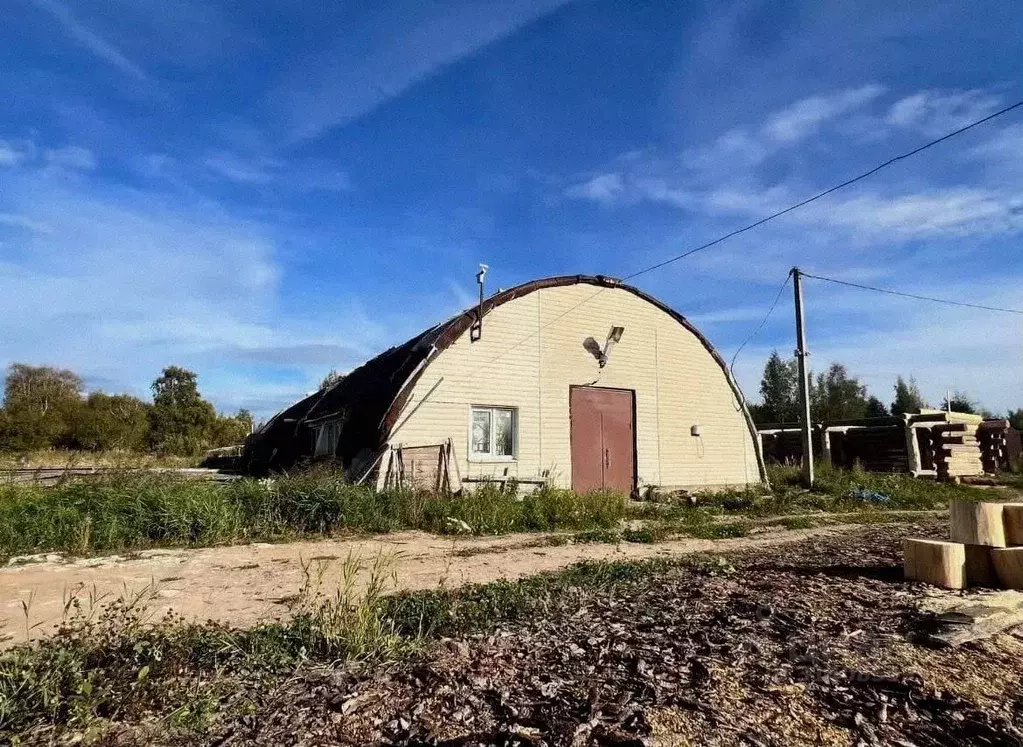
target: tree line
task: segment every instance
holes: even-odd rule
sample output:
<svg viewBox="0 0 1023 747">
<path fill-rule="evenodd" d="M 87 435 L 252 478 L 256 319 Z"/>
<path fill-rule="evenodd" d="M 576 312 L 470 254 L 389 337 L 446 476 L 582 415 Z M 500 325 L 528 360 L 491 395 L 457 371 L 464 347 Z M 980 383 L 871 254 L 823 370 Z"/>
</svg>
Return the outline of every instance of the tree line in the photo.
<svg viewBox="0 0 1023 747">
<path fill-rule="evenodd" d="M 840 363 L 832 363 L 825 372 L 810 376 L 811 419 L 815 422 L 828 422 L 869 417 L 899 416 L 919 412 L 930 407 L 924 399 L 914 378 L 897 377 L 894 387 L 894 396 L 890 405 L 868 392 L 867 388 Z M 761 402 L 749 405 L 751 414 L 757 424 L 796 422 L 800 420 L 800 410 L 797 360 L 783 359 L 775 350 L 766 362 L 760 386 Z M 965 392 L 957 392 L 944 399 L 938 409 L 948 409 L 950 404 L 953 411 L 996 417 L 993 413 L 982 407 Z M 1016 429 L 1023 430 L 1023 409 L 1009 410 L 1005 417 Z"/>
<path fill-rule="evenodd" d="M 108 394 L 101 391 L 86 392 L 82 378 L 70 370 L 16 363 L 9 367 L 5 381 L 3 405 L 0 409 L 0 451 L 22 451 L 56 448 L 96 451 L 107 450 L 143 451 L 193 456 L 212 448 L 240 443 L 251 431 L 254 422 L 251 413 L 243 409 L 232 415 L 220 414 L 198 391 L 196 373 L 183 368 L 169 365 L 151 384 L 152 402 L 126 394 Z"/>
</svg>

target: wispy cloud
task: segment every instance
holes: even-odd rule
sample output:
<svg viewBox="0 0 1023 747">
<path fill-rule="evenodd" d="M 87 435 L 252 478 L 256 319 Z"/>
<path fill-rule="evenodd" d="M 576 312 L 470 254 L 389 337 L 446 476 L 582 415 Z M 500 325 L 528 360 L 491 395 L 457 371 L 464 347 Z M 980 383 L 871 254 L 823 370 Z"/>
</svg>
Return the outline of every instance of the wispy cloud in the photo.
<svg viewBox="0 0 1023 747">
<path fill-rule="evenodd" d="M 212 351 L 213 355 L 229 359 L 262 363 L 297 365 L 311 364 L 325 367 L 344 368 L 363 359 L 366 354 L 366 349 L 347 345 L 332 343 L 305 343 L 299 344 L 270 345 L 259 347 L 233 347 Z"/>
<path fill-rule="evenodd" d="M 137 79 L 142 80 L 146 78 L 145 72 L 137 65 L 131 61 L 113 45 L 95 33 L 86 26 L 77 20 L 69 8 L 58 0 L 30 0 L 40 9 L 48 13 L 59 22 L 69 36 L 98 57 L 113 65 L 125 73 Z"/>
<path fill-rule="evenodd" d="M 881 85 L 869 84 L 861 87 L 838 92 L 830 95 L 805 98 L 782 110 L 773 114 L 768 118 L 761 131 L 764 136 L 780 143 L 790 144 L 798 142 L 816 133 L 823 124 L 856 110 L 877 99 L 885 90 Z"/>
<path fill-rule="evenodd" d="M 999 97 L 985 90 L 973 89 L 969 90 L 935 90 L 919 92 L 901 99 L 892 105 L 886 117 L 887 124 L 905 128 L 911 128 L 932 136 L 939 136 L 961 127 L 996 111 L 1001 101 Z"/>
<path fill-rule="evenodd" d="M 883 95 L 886 89 L 879 84 L 871 83 L 862 86 L 840 90 L 830 94 L 804 98 L 769 114 L 759 127 L 741 126 L 726 132 L 708 146 L 692 148 L 684 152 L 684 163 L 687 169 L 715 173 L 725 169 L 756 166 L 783 149 L 794 147 L 816 135 L 827 125 L 836 123 L 853 114 L 860 115 L 863 110 Z"/>
<path fill-rule="evenodd" d="M 97 165 L 97 159 L 94 152 L 79 146 L 39 149 L 34 142 L 27 140 L 9 141 L 0 139 L 0 167 L 37 166 L 41 163 L 54 170 L 92 171 Z"/>
<path fill-rule="evenodd" d="M 629 153 L 616 160 L 606 172 L 591 175 L 564 189 L 565 198 L 591 201 L 607 207 L 647 202 L 667 205 L 705 216 L 756 219 L 782 210 L 827 185 L 816 185 L 787 166 L 788 178 L 771 184 L 764 176 L 767 157 L 775 153 L 790 154 L 797 142 L 825 146 L 829 141 L 821 130 L 825 121 L 839 123 L 843 116 L 863 116 L 863 107 L 875 102 L 885 89 L 875 83 L 825 96 L 807 98 L 769 115 L 759 128 L 733 130 L 703 148 L 690 149 L 678 159 L 653 152 Z M 1023 130 L 1011 127 L 989 133 L 989 141 L 959 157 L 974 165 L 969 187 L 961 184 L 886 186 L 858 186 L 854 193 L 840 193 L 781 218 L 778 224 L 846 231 L 863 240 L 1023 233 L 1023 189 L 1011 180 L 983 173 L 991 164 L 1023 150 Z M 945 130 L 992 111 L 1000 102 L 996 95 L 978 91 L 923 91 L 900 99 L 882 116 L 872 117 L 878 129 L 904 128 Z"/>
<path fill-rule="evenodd" d="M 90 150 L 77 146 L 68 146 L 63 148 L 49 149 L 44 152 L 44 159 L 46 163 L 53 167 L 85 171 L 92 171 L 97 165 L 97 158 Z"/>
<path fill-rule="evenodd" d="M 347 174 L 336 166 L 327 162 L 313 159 L 288 159 L 259 155 L 246 157 L 230 152 L 222 151 L 207 157 L 202 164 L 206 170 L 216 176 L 241 185 L 255 187 L 273 184 L 297 192 L 310 192 L 319 191 L 330 192 L 345 191 L 351 188 L 351 182 Z"/>
<path fill-rule="evenodd" d="M 618 200 L 625 190 L 625 186 L 622 175 L 618 173 L 597 174 L 587 181 L 569 187 L 566 191 L 566 195 L 571 198 L 586 199 L 609 205 Z"/>
<path fill-rule="evenodd" d="M 52 233 L 52 228 L 46 224 L 31 219 L 23 215 L 18 215 L 6 213 L 0 213 L 0 226 L 22 229 L 32 232 L 43 234 Z"/>
<path fill-rule="evenodd" d="M 265 184 L 271 182 L 274 178 L 274 171 L 280 166 L 280 162 L 270 159 L 244 159 L 230 153 L 222 152 L 210 156 L 204 162 L 205 167 L 216 174 L 229 180 L 245 184 Z"/>
<path fill-rule="evenodd" d="M 363 116 L 449 65 L 475 53 L 566 4 L 570 0 L 503 0 L 499 3 L 422 3 L 406 0 L 374 12 L 361 21 L 357 33 L 353 28 L 337 38 L 330 49 L 300 60 L 295 72 L 285 77 L 269 96 L 271 104 L 284 110 L 291 141 L 309 140 L 329 129 Z"/>
<path fill-rule="evenodd" d="M 55 148 L 33 144 L 21 149 L 38 155 L 6 173 L 0 196 L 0 319 L 0 369 L 15 361 L 58 364 L 78 371 L 88 380 L 145 395 L 143 385 L 172 362 L 198 370 L 204 393 L 225 410 L 247 405 L 262 416 L 302 395 L 330 368 L 349 368 L 394 341 L 391 327 L 359 307 L 354 296 L 331 295 L 330 315 L 322 317 L 313 310 L 283 311 L 277 306 L 281 269 L 274 229 L 261 221 L 238 217 L 208 197 L 196 195 L 194 200 L 155 190 L 141 191 L 118 186 L 86 167 L 94 162 L 87 150 L 70 146 Z M 256 369 L 277 383 L 255 381 Z M 66 169 L 79 167 L 77 179 L 66 179 Z M 42 358 L 39 340 L 47 340 Z"/>
<path fill-rule="evenodd" d="M 0 167 L 10 167 L 17 166 L 35 157 L 35 152 L 34 145 L 28 140 L 14 141 L 0 140 Z"/>
</svg>

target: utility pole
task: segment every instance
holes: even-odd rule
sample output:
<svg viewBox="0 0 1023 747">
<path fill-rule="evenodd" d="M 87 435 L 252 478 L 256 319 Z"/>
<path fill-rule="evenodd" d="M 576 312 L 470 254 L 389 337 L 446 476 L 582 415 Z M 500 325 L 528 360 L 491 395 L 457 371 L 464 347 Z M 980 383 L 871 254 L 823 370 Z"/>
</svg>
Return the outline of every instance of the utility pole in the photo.
<svg viewBox="0 0 1023 747">
<path fill-rule="evenodd" d="M 808 352 L 806 348 L 806 341 L 802 289 L 802 275 L 798 267 L 794 267 L 791 272 L 793 277 L 797 344 L 796 354 L 798 366 L 800 407 L 802 415 L 803 471 L 804 484 L 809 488 L 814 485 L 814 466 L 811 412 L 809 393 L 809 373 L 807 363 Z"/>
</svg>

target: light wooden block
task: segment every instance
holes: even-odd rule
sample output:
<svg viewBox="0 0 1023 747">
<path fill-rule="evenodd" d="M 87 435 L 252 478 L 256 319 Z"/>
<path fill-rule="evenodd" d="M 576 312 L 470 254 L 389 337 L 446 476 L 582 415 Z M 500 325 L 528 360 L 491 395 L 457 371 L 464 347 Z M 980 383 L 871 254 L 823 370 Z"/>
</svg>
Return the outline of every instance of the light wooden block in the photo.
<svg viewBox="0 0 1023 747">
<path fill-rule="evenodd" d="M 993 549 L 991 553 L 996 572 L 1001 586 L 1008 589 L 1023 590 L 1023 547 L 1016 547 L 1012 548 Z"/>
<path fill-rule="evenodd" d="M 1023 503 L 1009 503 L 1003 505 L 1003 511 L 1006 540 L 1007 546 L 1023 546 Z"/>
<path fill-rule="evenodd" d="M 1006 547 L 1005 529 L 1003 515 L 1003 504 L 995 503 L 952 500 L 950 506 L 951 539 L 955 542 L 972 545 L 982 545 L 990 547 Z"/>
<path fill-rule="evenodd" d="M 904 566 L 906 579 L 919 581 L 950 589 L 961 589 L 966 587 L 966 556 L 964 544 L 944 541 L 906 538 L 904 542 Z"/>
<path fill-rule="evenodd" d="M 993 548 L 980 545 L 964 545 L 965 555 L 965 568 L 966 586 L 974 587 L 999 588 L 999 582 L 992 556 Z"/>
</svg>

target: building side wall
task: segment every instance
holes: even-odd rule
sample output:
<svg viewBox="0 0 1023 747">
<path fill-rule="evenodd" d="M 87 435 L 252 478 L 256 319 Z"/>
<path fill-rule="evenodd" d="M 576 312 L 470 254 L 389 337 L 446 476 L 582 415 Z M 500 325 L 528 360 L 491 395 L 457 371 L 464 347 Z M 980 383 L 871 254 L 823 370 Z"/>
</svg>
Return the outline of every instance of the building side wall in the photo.
<svg viewBox="0 0 1023 747">
<path fill-rule="evenodd" d="M 571 483 L 569 389 L 576 384 L 635 390 L 638 485 L 641 491 L 649 485 L 664 488 L 736 485 L 758 482 L 760 478 L 754 443 L 740 407 L 720 366 L 698 338 L 663 310 L 625 290 L 579 285 L 542 289 L 499 306 L 485 317 L 482 340 L 472 343 L 467 333 L 435 357 L 419 379 L 389 439 L 391 445 L 416 446 L 453 440 L 459 475 L 463 478 L 507 477 L 522 480 L 548 479 L 567 488 Z M 510 462 L 482 462 L 469 459 L 469 418 L 472 405 L 516 407 L 516 459 Z M 624 326 L 625 331 L 603 370 L 584 343 L 590 337 L 601 348 L 612 325 Z M 700 437 L 690 434 L 693 425 L 700 426 Z"/>
</svg>

